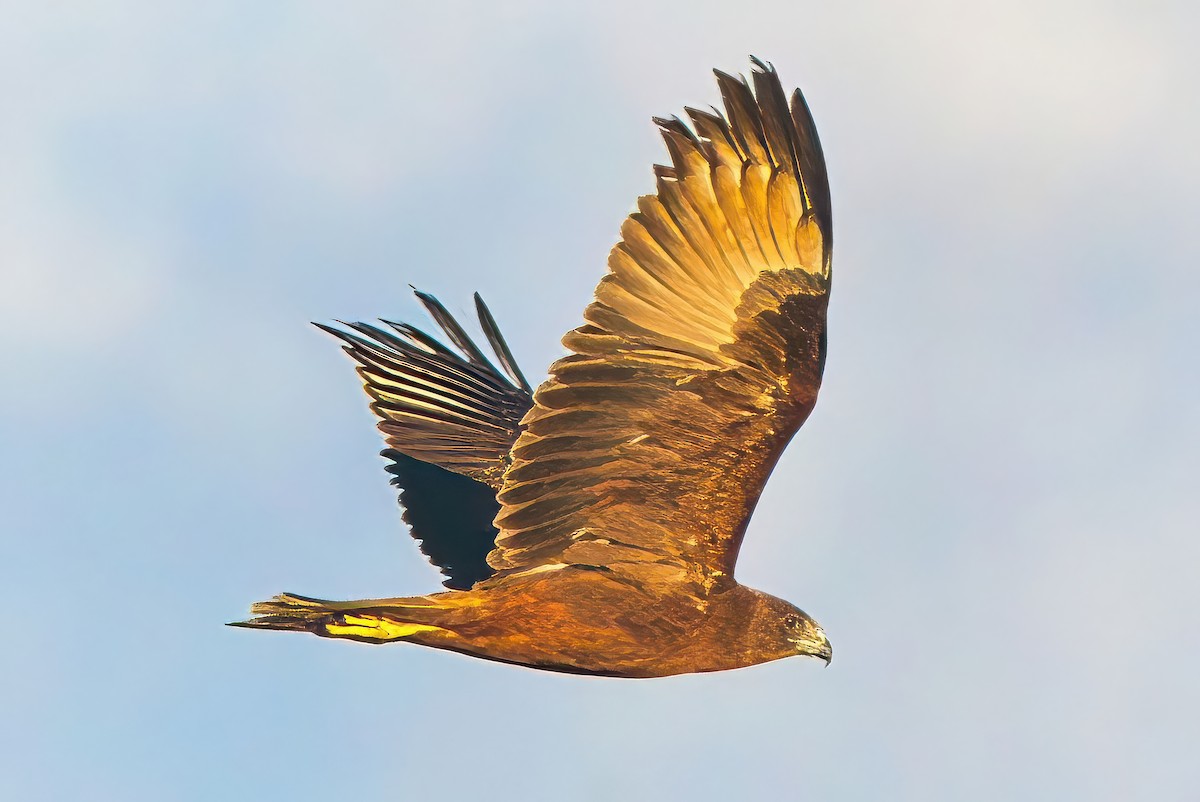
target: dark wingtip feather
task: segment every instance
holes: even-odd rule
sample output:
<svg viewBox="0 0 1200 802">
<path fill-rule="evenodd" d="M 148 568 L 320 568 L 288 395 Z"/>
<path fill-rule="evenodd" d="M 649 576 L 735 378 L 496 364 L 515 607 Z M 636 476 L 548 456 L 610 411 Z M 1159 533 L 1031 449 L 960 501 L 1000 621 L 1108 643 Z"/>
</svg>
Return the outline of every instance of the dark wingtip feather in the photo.
<svg viewBox="0 0 1200 802">
<path fill-rule="evenodd" d="M 447 357 L 467 365 L 465 360 L 431 336 L 409 324 L 389 320 L 381 318 L 381 322 L 431 353 Z"/>
<path fill-rule="evenodd" d="M 670 117 L 653 117 L 652 119 L 655 124 L 665 131 L 670 131 L 697 144 L 699 141 L 696 135 L 688 125 L 677 115 L 673 115 Z"/>
<path fill-rule="evenodd" d="M 494 352 L 508 376 L 514 380 L 521 389 L 528 393 L 532 393 L 532 389 L 517 364 L 515 359 L 494 318 L 480 294 L 476 292 L 473 296 L 481 326 Z"/>
<path fill-rule="evenodd" d="M 414 289 L 414 293 L 445 333 L 473 364 L 485 368 L 492 368 L 490 363 L 474 342 L 448 310 L 433 295 Z"/>
<path fill-rule="evenodd" d="M 745 77 L 732 75 L 719 69 L 713 69 L 725 106 L 725 116 L 729 123 L 733 141 L 743 149 L 745 155 L 757 159 L 769 154 L 777 162 L 787 161 L 795 164 L 814 215 L 823 232 L 827 259 L 832 245 L 832 212 L 827 168 L 814 121 L 803 93 L 797 88 L 789 100 L 783 89 L 773 63 L 751 54 L 753 93 Z"/>
<path fill-rule="evenodd" d="M 743 153 L 759 163 L 767 162 L 769 151 L 764 138 L 759 110 L 749 85 L 744 77 L 737 77 L 719 70 L 714 70 L 725 107 L 726 117 L 729 121 L 731 130 Z"/>
<path fill-rule="evenodd" d="M 791 97 L 791 113 L 796 139 L 797 156 L 814 212 L 824 235 L 827 259 L 832 243 L 832 213 L 830 189 L 825 159 L 815 123 L 806 99 L 798 87 Z"/>
<path fill-rule="evenodd" d="M 765 139 L 770 149 L 774 166 L 801 178 L 802 169 L 799 161 L 795 139 L 796 135 L 786 96 L 777 73 L 759 60 L 755 60 L 756 68 L 752 74 L 756 102 L 760 111 L 760 118 Z"/>
</svg>

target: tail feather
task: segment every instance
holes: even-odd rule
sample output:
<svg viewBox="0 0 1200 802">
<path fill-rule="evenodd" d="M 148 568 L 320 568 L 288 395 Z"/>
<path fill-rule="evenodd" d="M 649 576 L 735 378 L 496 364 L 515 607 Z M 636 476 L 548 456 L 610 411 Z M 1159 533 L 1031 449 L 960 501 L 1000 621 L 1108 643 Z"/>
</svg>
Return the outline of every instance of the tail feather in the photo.
<svg viewBox="0 0 1200 802">
<path fill-rule="evenodd" d="M 387 610 L 383 610 L 378 602 L 332 602 L 285 593 L 266 601 L 254 603 L 251 607 L 252 618 L 246 621 L 232 622 L 228 626 L 256 629 L 310 632 L 319 636 L 351 639 L 373 643 L 407 639 L 422 633 L 446 633 L 442 627 L 405 619 L 413 616 L 422 617 L 417 611 L 438 609 L 438 605 L 414 599 L 414 604 L 405 604 L 398 600 L 387 600 Z"/>
<path fill-rule="evenodd" d="M 256 617 L 245 621 L 231 622 L 229 626 L 249 628 L 300 631 L 315 631 L 333 618 L 334 612 L 329 606 L 327 602 L 297 595 L 284 593 L 276 596 L 270 600 L 251 604 L 251 614 Z"/>
</svg>

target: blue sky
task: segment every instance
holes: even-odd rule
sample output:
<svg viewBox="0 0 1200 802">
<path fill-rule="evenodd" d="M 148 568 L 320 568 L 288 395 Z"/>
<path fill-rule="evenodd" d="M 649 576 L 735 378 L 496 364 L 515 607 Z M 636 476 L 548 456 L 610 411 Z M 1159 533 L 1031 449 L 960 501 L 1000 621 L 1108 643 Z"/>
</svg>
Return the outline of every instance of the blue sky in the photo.
<svg viewBox="0 0 1200 802">
<path fill-rule="evenodd" d="M 494 799 L 1188 799 L 1197 786 L 1200 519 L 1196 211 L 1200 209 L 1195 11 L 1184 3 L 626 3 L 282 3 L 0 2 L 0 456 L 0 598 L 8 615 L 0 664 L 0 797 L 25 800 L 423 799 L 474 794 Z M 348 361 L 307 320 L 393 318 L 423 324 L 409 282 L 465 313 L 475 289 L 486 297 L 527 375 L 536 381 L 582 313 L 623 219 L 666 155 L 648 118 L 719 100 L 709 69 L 745 71 L 754 52 L 807 92 L 825 144 L 834 195 L 835 273 L 828 367 L 820 404 L 771 479 L 743 549 L 739 579 L 797 603 L 823 623 L 839 652 L 830 669 L 799 659 L 732 673 L 645 682 L 562 677 L 404 646 L 374 647 L 224 628 L 253 602 L 284 590 L 337 599 L 432 591 L 438 579 L 403 532 L 367 408 Z"/>
</svg>

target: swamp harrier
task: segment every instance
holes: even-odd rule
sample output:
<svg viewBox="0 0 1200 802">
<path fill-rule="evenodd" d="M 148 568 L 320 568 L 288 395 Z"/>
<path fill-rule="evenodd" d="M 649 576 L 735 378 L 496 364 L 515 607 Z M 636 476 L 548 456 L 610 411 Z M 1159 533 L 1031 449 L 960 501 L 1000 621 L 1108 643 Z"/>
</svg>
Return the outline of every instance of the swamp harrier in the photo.
<svg viewBox="0 0 1200 802">
<path fill-rule="evenodd" d="M 788 101 L 773 67 L 755 59 L 751 82 L 716 71 L 725 113 L 687 108 L 688 119 L 657 119 L 672 165 L 655 167 L 657 194 L 641 197 L 625 224 L 582 324 L 562 340 L 569 353 L 549 367 L 549 378 L 532 392 L 484 303 L 475 295 L 480 324 L 495 358 L 490 360 L 436 299 L 417 293 L 453 348 L 404 323 L 344 324 L 345 330 L 320 327 L 339 338 L 356 363 L 388 447 L 384 452 L 412 534 L 446 577 L 447 591 L 423 596 L 335 602 L 285 594 L 252 606 L 253 618 L 234 626 L 299 631 L 372 643 L 403 641 L 546 670 L 626 677 L 649 677 L 737 668 L 801 654 L 831 660 L 830 642 L 812 618 L 785 601 L 739 584 L 733 577 L 739 546 L 760 493 L 783 449 L 814 407 L 823 370 L 831 259 L 831 211 L 826 165 L 808 106 L 798 89 Z"/>
</svg>

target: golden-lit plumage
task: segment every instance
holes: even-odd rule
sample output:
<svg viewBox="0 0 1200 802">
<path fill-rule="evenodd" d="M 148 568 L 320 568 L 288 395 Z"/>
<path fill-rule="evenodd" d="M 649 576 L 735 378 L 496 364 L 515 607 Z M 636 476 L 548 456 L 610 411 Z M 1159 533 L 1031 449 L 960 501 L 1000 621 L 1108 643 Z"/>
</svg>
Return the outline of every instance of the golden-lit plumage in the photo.
<svg viewBox="0 0 1200 802">
<path fill-rule="evenodd" d="M 300 630 L 372 642 L 403 640 L 542 669 L 624 676 L 653 676 L 739 667 L 799 654 L 831 658 L 829 642 L 813 620 L 786 602 L 737 584 L 732 573 L 745 528 L 774 462 L 815 405 L 823 367 L 831 253 L 831 215 L 825 163 L 809 111 L 798 89 L 789 105 L 774 70 L 756 59 L 752 83 L 717 72 L 726 115 L 689 109 L 690 127 L 678 119 L 658 119 L 673 166 L 656 168 L 657 194 L 643 197 L 625 225 L 583 324 L 563 339 L 571 354 L 557 361 L 532 396 L 490 314 L 476 296 L 481 325 L 504 372 L 497 370 L 438 302 L 419 296 L 460 354 L 407 325 L 389 323 L 392 333 L 363 323 L 327 330 L 344 340 L 371 395 L 413 533 L 456 590 L 428 596 L 338 603 L 287 595 L 254 606 L 250 627 Z M 442 494 L 440 513 L 421 505 L 437 488 Z M 464 518 L 448 528 L 445 514 Z"/>
</svg>

